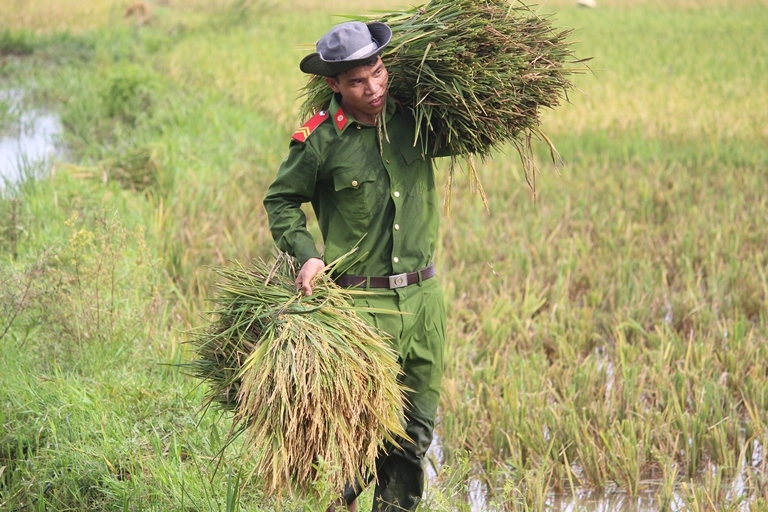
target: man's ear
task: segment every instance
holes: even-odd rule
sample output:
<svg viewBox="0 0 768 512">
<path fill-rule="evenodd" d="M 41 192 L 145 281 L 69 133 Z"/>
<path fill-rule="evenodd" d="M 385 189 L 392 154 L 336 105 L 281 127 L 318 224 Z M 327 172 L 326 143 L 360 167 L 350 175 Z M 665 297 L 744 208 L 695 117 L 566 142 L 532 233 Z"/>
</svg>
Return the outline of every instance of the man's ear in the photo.
<svg viewBox="0 0 768 512">
<path fill-rule="evenodd" d="M 325 80 L 327 84 L 331 89 L 334 93 L 340 93 L 340 90 L 338 81 L 333 77 L 325 77 Z"/>
</svg>

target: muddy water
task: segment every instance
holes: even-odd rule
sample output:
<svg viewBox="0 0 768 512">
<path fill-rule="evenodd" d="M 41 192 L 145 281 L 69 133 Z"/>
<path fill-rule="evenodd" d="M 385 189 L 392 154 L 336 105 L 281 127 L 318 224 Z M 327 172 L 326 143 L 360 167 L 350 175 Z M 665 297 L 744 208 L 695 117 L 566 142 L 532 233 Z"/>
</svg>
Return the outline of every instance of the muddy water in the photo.
<svg viewBox="0 0 768 512">
<path fill-rule="evenodd" d="M 45 168 L 50 160 L 58 154 L 56 144 L 62 129 L 60 119 L 53 113 L 37 109 L 26 109 L 22 103 L 23 95 L 19 90 L 0 91 L 0 101 L 9 104 L 12 112 L 18 113 L 18 118 L 0 130 L 0 189 L 9 183 L 15 183 L 27 177 L 37 176 L 40 170 Z"/>
</svg>

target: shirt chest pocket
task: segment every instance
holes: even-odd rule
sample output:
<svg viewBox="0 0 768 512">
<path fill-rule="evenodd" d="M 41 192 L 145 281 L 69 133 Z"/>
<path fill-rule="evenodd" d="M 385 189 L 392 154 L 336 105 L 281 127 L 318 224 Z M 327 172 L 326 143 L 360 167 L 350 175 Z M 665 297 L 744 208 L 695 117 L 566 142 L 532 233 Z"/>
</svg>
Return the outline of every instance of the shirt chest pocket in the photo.
<svg viewBox="0 0 768 512">
<path fill-rule="evenodd" d="M 377 194 L 376 174 L 370 170 L 354 168 L 337 171 L 333 176 L 334 200 L 336 208 L 342 215 L 357 218 L 369 216 L 375 209 L 380 201 Z"/>
<path fill-rule="evenodd" d="M 413 196 L 421 196 L 434 189 L 434 178 L 430 168 L 429 162 L 425 160 L 420 145 L 415 146 L 407 145 L 399 148 L 408 171 L 402 175 L 403 184 L 401 185 L 405 191 L 406 195 Z"/>
<path fill-rule="evenodd" d="M 416 146 L 408 145 L 404 145 L 400 147 L 400 151 L 405 162 L 409 166 L 413 165 L 414 162 L 418 160 L 424 160 L 423 154 L 421 148 L 421 146 L 417 144 Z"/>
</svg>

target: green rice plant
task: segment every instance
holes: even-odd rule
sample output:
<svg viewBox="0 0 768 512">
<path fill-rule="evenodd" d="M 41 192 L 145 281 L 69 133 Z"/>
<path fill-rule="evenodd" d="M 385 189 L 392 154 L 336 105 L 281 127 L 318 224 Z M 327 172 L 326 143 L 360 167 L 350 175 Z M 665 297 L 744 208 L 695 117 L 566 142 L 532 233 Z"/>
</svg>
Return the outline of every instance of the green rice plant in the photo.
<svg viewBox="0 0 768 512">
<path fill-rule="evenodd" d="M 470 162 L 470 176 L 474 184 L 477 177 L 471 158 L 474 154 L 484 158 L 511 142 L 521 158 L 530 186 L 535 187 L 530 139 L 537 138 L 547 143 L 554 159 L 557 150 L 540 127 L 540 111 L 557 107 L 572 88 L 570 75 L 584 70 L 574 66 L 583 62 L 575 58 L 569 39 L 570 31 L 554 27 L 551 17 L 537 13 L 523 3 L 500 0 L 432 0 L 426 4 L 403 11 L 375 15 L 375 19 L 387 23 L 393 31 L 392 41 L 381 56 L 391 73 L 390 93 L 413 111 L 417 122 L 414 145 L 421 144 L 424 154 L 431 154 L 448 147 L 452 155 L 464 157 Z M 302 112 L 305 117 L 327 107 L 332 94 L 322 77 L 311 77 L 305 88 Z"/>
<path fill-rule="evenodd" d="M 652 449 L 652 457 L 658 465 L 649 483 L 652 487 L 657 501 L 659 510 L 672 510 L 677 498 L 678 482 L 678 467 L 672 454 Z"/>
<path fill-rule="evenodd" d="M 18 249 L 19 237 L 22 232 L 22 226 L 20 217 L 23 210 L 20 199 L 10 197 L 8 199 L 0 198 L 0 216 L 3 220 L 0 224 L 0 252 L 8 252 L 14 260 L 18 255 Z"/>
<path fill-rule="evenodd" d="M 320 482 L 337 494 L 345 483 L 375 472 L 375 459 L 385 444 L 406 436 L 402 426 L 404 401 L 403 388 L 398 381 L 397 355 L 384 334 L 366 324 L 350 304 L 350 297 L 357 292 L 339 288 L 326 273 L 315 282 L 312 296 L 306 297 L 296 290 L 294 262 L 282 253 L 271 266 L 261 259 L 248 267 L 240 265 L 215 269 L 220 278 L 211 323 L 190 338 L 196 357 L 189 365 L 192 374 L 207 384 L 204 402 L 206 408 L 213 404 L 233 413 L 229 441 L 245 433 L 245 457 L 255 462 L 255 473 L 267 494 L 281 496 L 284 492 L 308 494 Z"/>
<path fill-rule="evenodd" d="M 540 466 L 523 471 L 519 479 L 511 480 L 504 484 L 501 496 L 501 500 L 504 506 L 503 510 L 522 511 L 530 511 L 549 510 L 548 502 L 550 497 L 552 467 L 549 459 L 543 459 Z"/>
<path fill-rule="evenodd" d="M 568 451 L 573 451 L 574 455 L 571 459 L 579 463 L 579 476 L 583 486 L 600 489 L 604 488 L 609 480 L 608 469 L 604 457 L 601 444 L 598 442 L 601 425 L 594 425 L 582 418 L 581 421 L 569 413 L 569 431 L 574 433 L 573 448 Z"/>
<path fill-rule="evenodd" d="M 618 483 L 622 489 L 627 489 L 632 496 L 637 495 L 640 489 L 643 469 L 646 465 L 648 458 L 648 453 L 651 442 L 651 428 L 648 423 L 639 421 L 635 418 L 630 418 L 620 421 L 610 432 L 601 432 L 600 436 L 608 459 L 607 464 L 610 479 Z"/>
<path fill-rule="evenodd" d="M 418 508 L 430 511 L 453 510 L 457 512 L 463 512 L 469 509 L 467 503 L 467 483 L 472 478 L 473 470 L 473 465 L 467 452 L 462 450 L 454 454 L 451 465 L 443 465 L 441 460 L 431 460 L 430 462 L 435 473 L 434 477 L 427 480 L 427 486 L 422 500 Z"/>
<path fill-rule="evenodd" d="M 0 33 L 0 56 L 9 55 L 16 55 L 20 56 L 33 54 L 37 43 L 34 33 L 28 29 L 12 30 L 5 28 Z"/>
<path fill-rule="evenodd" d="M 125 63 L 113 69 L 105 79 L 100 94 L 100 98 L 107 117 L 118 119 L 128 124 L 134 124 L 141 118 L 151 115 L 155 106 L 158 82 L 151 71 L 144 66 L 129 63 Z"/>
<path fill-rule="evenodd" d="M 60 168 L 74 177 L 100 181 L 106 183 L 113 181 L 118 183 L 121 187 L 138 192 L 156 188 L 161 181 L 161 166 L 157 159 L 149 148 L 139 148 L 117 155 L 106 157 L 95 165 L 85 165 L 63 164 Z"/>
<path fill-rule="evenodd" d="M 678 494 L 680 500 L 686 510 L 701 512 L 706 511 L 734 511 L 743 510 L 744 504 L 747 503 L 747 498 L 738 487 L 737 482 L 724 478 L 723 469 L 713 465 L 707 465 L 702 474 L 698 477 L 696 482 L 684 482 L 680 487 Z"/>
</svg>

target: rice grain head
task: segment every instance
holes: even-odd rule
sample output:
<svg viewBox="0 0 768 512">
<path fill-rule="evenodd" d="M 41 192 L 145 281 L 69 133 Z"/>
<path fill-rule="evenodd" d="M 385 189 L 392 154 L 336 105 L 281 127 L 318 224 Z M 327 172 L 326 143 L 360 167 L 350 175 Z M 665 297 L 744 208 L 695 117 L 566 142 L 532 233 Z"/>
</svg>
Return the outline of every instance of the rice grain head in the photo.
<svg viewBox="0 0 768 512">
<path fill-rule="evenodd" d="M 386 336 L 363 321 L 351 304 L 351 298 L 356 292 L 340 288 L 325 273 L 315 282 L 312 296 L 304 297 L 294 288 L 295 269 L 289 256 L 282 254 L 272 266 L 258 260 L 249 269 L 240 265 L 215 270 L 221 278 L 210 325 L 191 338 L 197 357 L 191 364 L 192 373 L 207 384 L 204 406 L 215 404 L 232 413 L 231 438 L 244 433 L 245 455 L 254 465 L 254 474 L 267 494 L 310 493 L 319 481 L 339 491 L 345 483 L 375 472 L 375 459 L 386 443 L 395 443 L 406 436 L 403 425 L 404 389 L 397 379 L 400 371 L 396 354 Z"/>
</svg>

